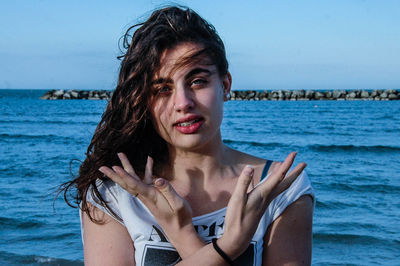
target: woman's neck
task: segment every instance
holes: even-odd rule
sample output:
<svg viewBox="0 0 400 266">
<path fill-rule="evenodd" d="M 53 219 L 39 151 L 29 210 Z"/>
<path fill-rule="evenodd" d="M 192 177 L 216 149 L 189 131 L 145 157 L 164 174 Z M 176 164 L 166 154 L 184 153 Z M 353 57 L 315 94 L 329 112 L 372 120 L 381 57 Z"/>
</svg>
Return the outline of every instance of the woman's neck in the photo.
<svg viewBox="0 0 400 266">
<path fill-rule="evenodd" d="M 218 178 L 223 178 L 235 162 L 234 150 L 228 147 L 220 140 L 200 149 L 194 150 L 181 150 L 170 148 L 171 159 L 169 173 L 174 181 L 189 183 L 194 185 L 200 181 L 203 185 L 211 180 Z"/>
</svg>

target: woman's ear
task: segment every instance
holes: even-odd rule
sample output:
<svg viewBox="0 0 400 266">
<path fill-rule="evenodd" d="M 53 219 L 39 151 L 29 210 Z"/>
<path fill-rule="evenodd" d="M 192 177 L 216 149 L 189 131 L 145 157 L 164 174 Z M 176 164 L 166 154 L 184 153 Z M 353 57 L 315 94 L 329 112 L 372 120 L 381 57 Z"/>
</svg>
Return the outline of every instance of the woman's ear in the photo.
<svg viewBox="0 0 400 266">
<path fill-rule="evenodd" d="M 231 72 L 227 72 L 227 73 L 223 78 L 223 85 L 224 101 L 228 101 L 230 97 L 230 94 L 232 82 L 232 77 L 230 73 Z"/>
</svg>

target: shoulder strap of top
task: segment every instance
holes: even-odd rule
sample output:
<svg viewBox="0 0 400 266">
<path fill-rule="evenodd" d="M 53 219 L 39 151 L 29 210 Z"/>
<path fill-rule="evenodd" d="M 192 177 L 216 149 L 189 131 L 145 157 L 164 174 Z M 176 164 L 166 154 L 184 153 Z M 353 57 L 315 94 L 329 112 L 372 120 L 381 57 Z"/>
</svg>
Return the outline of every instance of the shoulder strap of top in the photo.
<svg viewBox="0 0 400 266">
<path fill-rule="evenodd" d="M 265 164 L 260 180 L 260 182 L 266 177 L 269 169 L 272 163 L 272 161 L 271 160 L 267 160 L 267 162 Z"/>
</svg>

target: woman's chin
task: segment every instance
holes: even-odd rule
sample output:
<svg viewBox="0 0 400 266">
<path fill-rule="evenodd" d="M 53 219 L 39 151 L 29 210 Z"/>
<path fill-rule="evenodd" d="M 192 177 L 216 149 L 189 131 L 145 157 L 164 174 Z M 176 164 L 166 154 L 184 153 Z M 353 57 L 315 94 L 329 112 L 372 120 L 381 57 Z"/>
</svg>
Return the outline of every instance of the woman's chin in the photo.
<svg viewBox="0 0 400 266">
<path fill-rule="evenodd" d="M 202 150 L 206 148 L 210 145 L 210 139 L 200 135 L 186 135 L 182 137 L 175 140 L 173 144 L 172 142 L 171 145 L 175 150 L 180 150 L 186 152 L 194 152 Z"/>
</svg>

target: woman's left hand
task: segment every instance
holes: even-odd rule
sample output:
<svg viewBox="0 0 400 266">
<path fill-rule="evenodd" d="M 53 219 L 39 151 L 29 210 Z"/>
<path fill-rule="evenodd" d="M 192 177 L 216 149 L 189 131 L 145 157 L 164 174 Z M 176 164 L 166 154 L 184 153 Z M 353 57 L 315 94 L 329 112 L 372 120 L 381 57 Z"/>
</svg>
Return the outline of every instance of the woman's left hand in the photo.
<svg viewBox="0 0 400 266">
<path fill-rule="evenodd" d="M 192 223 L 192 211 L 187 201 L 178 195 L 168 181 L 162 178 L 155 178 L 153 183 L 153 176 L 152 172 L 153 166 L 153 159 L 149 156 L 146 164 L 145 175 L 143 180 L 136 174 L 126 155 L 122 153 L 117 153 L 123 167 L 115 166 L 111 168 L 103 166 L 98 169 L 100 171 L 132 195 L 139 198 L 154 216 L 158 223 L 163 229 L 172 245 L 177 249 L 182 258 L 203 246 L 204 242 L 197 234 Z M 182 232 L 187 237 L 183 238 L 177 236 L 182 236 Z"/>
<path fill-rule="evenodd" d="M 306 163 L 300 163 L 290 172 L 288 172 L 292 165 L 297 154 L 296 152 L 292 152 L 287 157 L 284 162 L 279 164 L 274 171 L 272 171 L 268 179 L 254 188 L 248 193 L 248 189 L 254 174 L 254 170 L 251 166 L 246 166 L 239 177 L 234 191 L 228 205 L 225 220 L 225 229 L 224 233 L 220 239 L 218 239 L 218 243 L 228 255 L 229 257 L 234 259 L 244 252 L 251 240 L 258 226 L 259 221 L 264 214 L 271 201 L 291 185 L 306 167 Z"/>
</svg>

